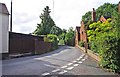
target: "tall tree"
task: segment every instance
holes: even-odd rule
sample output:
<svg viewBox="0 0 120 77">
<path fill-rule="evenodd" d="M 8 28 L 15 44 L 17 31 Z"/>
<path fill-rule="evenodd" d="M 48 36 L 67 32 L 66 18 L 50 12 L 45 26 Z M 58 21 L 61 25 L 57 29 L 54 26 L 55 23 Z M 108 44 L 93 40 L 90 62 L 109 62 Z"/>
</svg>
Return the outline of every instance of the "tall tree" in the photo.
<svg viewBox="0 0 120 77">
<path fill-rule="evenodd" d="M 43 11 L 43 14 L 42 12 L 40 16 L 41 22 L 40 24 L 36 24 L 38 25 L 37 28 L 33 33 L 33 34 L 40 35 L 45 35 L 50 34 L 50 30 L 51 30 L 54 25 L 55 27 L 55 24 L 53 20 L 50 15 L 50 11 L 51 12 L 48 6 L 46 6 Z"/>
</svg>

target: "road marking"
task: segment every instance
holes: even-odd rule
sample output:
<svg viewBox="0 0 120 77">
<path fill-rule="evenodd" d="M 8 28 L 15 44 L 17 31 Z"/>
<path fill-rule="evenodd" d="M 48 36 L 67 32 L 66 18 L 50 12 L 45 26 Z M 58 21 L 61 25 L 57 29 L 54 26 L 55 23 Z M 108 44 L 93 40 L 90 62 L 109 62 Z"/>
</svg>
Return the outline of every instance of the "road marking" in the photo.
<svg viewBox="0 0 120 77">
<path fill-rule="evenodd" d="M 87 59 L 82 59 L 82 61 L 85 61 Z"/>
<path fill-rule="evenodd" d="M 69 67 L 66 69 L 70 70 L 74 68 L 75 67 Z"/>
<path fill-rule="evenodd" d="M 77 62 L 78 61 L 73 61 L 73 63 Z"/>
<path fill-rule="evenodd" d="M 85 56 L 85 54 L 82 54 L 81 57 Z"/>
<path fill-rule="evenodd" d="M 63 74 L 67 72 L 66 70 L 62 71 L 57 74 Z"/>
<path fill-rule="evenodd" d="M 75 64 L 72 66 L 78 66 L 80 64 Z"/>
<path fill-rule="evenodd" d="M 79 60 L 80 60 L 80 58 L 76 59 Z"/>
<path fill-rule="evenodd" d="M 66 68 L 68 66 L 63 66 L 60 68 Z"/>
<path fill-rule="evenodd" d="M 85 58 L 86 59 L 89 57 L 86 55 Z"/>
<path fill-rule="evenodd" d="M 55 69 L 57 70 L 53 70 L 52 72 L 56 72 L 61 70 L 59 69 Z"/>
<path fill-rule="evenodd" d="M 51 73 L 44 73 L 41 75 L 46 76 L 44 75 L 49 75 Z"/>
<path fill-rule="evenodd" d="M 72 65 L 74 63 L 69 63 L 66 65 Z"/>
<path fill-rule="evenodd" d="M 50 56 L 44 56 L 47 57 L 52 57 Z"/>
<path fill-rule="evenodd" d="M 47 64 L 44 64 L 45 66 L 50 67 L 55 67 L 55 66 Z"/>
<path fill-rule="evenodd" d="M 81 61 L 79 62 L 77 62 L 81 64 L 83 62 Z"/>
</svg>

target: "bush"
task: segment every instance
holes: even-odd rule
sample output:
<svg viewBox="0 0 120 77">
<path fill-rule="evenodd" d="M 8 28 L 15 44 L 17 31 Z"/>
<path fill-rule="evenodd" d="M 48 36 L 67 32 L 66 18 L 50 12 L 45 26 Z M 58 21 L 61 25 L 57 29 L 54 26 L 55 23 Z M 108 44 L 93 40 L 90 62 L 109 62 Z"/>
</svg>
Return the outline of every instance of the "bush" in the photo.
<svg viewBox="0 0 120 77">
<path fill-rule="evenodd" d="M 80 47 L 84 47 L 84 41 L 79 41 L 79 45 Z"/>
<path fill-rule="evenodd" d="M 119 47 L 120 39 L 116 38 L 115 34 L 106 34 L 105 36 L 104 34 L 102 38 L 104 38 L 104 40 L 101 40 L 101 42 L 99 46 L 100 47 L 99 52 L 101 58 L 100 65 L 101 66 L 104 68 L 110 69 L 111 71 L 116 72 L 120 72 L 120 51 L 119 53 L 120 47 L 119 49 L 120 45 Z"/>
<path fill-rule="evenodd" d="M 120 21 L 119 23 L 120 19 L 119 20 L 120 16 L 119 14 L 116 18 L 111 21 L 111 19 L 109 19 L 105 22 L 101 23 L 102 22 L 97 22 L 92 24 L 88 27 L 90 27 L 90 30 L 87 31 L 89 43 L 90 49 L 94 51 L 96 54 L 96 51 L 99 55 L 101 59 L 100 64 L 101 67 L 106 68 L 114 72 L 119 72 L 120 74 Z"/>
<path fill-rule="evenodd" d="M 52 50 L 59 48 L 58 47 L 58 43 L 57 36 L 52 34 L 48 34 L 48 35 L 44 37 L 44 41 L 47 42 L 51 42 L 52 44 L 52 48 L 53 46 Z"/>
</svg>

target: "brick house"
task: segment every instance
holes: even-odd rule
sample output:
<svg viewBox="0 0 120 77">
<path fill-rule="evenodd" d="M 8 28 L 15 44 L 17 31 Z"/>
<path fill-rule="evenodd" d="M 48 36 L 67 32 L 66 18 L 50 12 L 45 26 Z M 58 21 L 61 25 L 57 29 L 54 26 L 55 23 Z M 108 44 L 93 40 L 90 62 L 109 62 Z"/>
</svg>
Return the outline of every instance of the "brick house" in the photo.
<svg viewBox="0 0 120 77">
<path fill-rule="evenodd" d="M 102 15 L 99 20 L 102 22 L 104 22 L 108 19 L 112 17 L 108 16 L 104 16 Z"/>
<path fill-rule="evenodd" d="M 79 41 L 83 41 L 83 42 L 87 43 L 87 34 L 85 25 L 83 21 L 81 21 L 80 25 L 82 26 L 78 27 L 77 25 L 76 29 L 76 33 L 75 44 L 77 46 L 79 42 Z M 93 7 L 93 11 L 91 13 L 92 17 L 92 21 L 95 22 L 96 22 L 96 12 L 94 8 Z"/>
<path fill-rule="evenodd" d="M 75 45 L 78 45 L 78 43 L 80 40 L 80 27 L 78 26 L 76 26 L 75 34 L 76 32 L 75 36 L 76 34 L 75 39 Z"/>
<path fill-rule="evenodd" d="M 76 32 L 75 43 L 76 47 L 78 45 L 79 41 L 83 41 L 87 43 L 87 35 L 85 26 L 83 21 L 79 24 L 81 24 L 81 26 L 77 26 L 76 28 Z M 93 23 L 94 22 L 96 22 L 96 12 L 94 8 L 93 7 L 93 11 L 91 13 Z M 109 16 L 104 16 L 102 15 L 99 20 L 99 21 L 104 22 L 109 18 L 112 18 Z M 120 14 L 120 2 L 119 0 L 118 7 L 118 11 Z"/>
</svg>

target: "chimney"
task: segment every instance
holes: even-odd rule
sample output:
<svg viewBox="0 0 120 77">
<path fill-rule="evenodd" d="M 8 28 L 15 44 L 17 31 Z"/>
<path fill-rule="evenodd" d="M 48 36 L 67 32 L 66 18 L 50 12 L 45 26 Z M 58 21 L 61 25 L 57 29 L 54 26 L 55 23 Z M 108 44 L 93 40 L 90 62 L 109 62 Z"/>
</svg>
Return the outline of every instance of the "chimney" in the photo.
<svg viewBox="0 0 120 77">
<path fill-rule="evenodd" d="M 120 2 L 119 0 L 118 7 L 118 11 L 120 14 Z"/>
<path fill-rule="evenodd" d="M 92 16 L 92 21 L 95 22 L 96 20 L 96 12 L 94 8 L 93 7 Z"/>
</svg>

